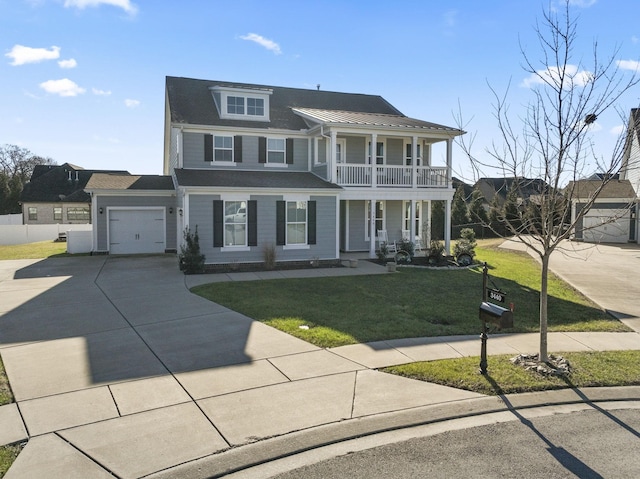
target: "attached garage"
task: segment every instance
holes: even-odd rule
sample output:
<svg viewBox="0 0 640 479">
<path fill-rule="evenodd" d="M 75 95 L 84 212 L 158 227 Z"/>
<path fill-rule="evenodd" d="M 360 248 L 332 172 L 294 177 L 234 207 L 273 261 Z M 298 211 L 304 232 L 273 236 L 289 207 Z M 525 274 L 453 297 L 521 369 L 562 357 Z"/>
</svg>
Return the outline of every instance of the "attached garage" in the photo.
<svg viewBox="0 0 640 479">
<path fill-rule="evenodd" d="M 109 253 L 116 254 L 162 253 L 166 250 L 165 225 L 166 221 L 164 208 L 117 209 L 107 208 L 108 220 Z"/>
<path fill-rule="evenodd" d="M 596 209 L 591 209 L 583 219 L 583 237 L 584 241 L 594 243 L 628 243 L 630 236 L 630 223 L 628 210 L 616 210 L 612 209 L 608 210 Z"/>
<path fill-rule="evenodd" d="M 180 213 L 176 207 L 176 196 L 172 178 L 168 176 L 116 174 L 93 174 L 86 187 L 92 198 L 93 240 L 92 254 L 142 254 L 173 253 L 177 252 L 177 217 Z"/>
</svg>

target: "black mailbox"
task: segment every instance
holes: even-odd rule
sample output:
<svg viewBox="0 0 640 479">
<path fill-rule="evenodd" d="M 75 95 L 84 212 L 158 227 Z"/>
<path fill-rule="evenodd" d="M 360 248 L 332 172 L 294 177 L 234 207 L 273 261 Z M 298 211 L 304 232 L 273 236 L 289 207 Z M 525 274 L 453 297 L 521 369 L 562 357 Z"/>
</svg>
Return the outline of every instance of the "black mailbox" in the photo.
<svg viewBox="0 0 640 479">
<path fill-rule="evenodd" d="M 482 302 L 479 311 L 479 317 L 482 321 L 494 324 L 500 329 L 513 327 L 513 312 L 510 310 L 494 304 L 486 302 Z"/>
</svg>

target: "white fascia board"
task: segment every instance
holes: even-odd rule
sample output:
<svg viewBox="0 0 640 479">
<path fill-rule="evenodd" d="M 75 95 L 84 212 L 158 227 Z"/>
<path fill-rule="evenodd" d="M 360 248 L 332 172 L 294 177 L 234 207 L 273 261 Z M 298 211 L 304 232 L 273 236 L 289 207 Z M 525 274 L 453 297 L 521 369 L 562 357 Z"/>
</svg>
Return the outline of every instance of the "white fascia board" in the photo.
<svg viewBox="0 0 640 479">
<path fill-rule="evenodd" d="M 205 186 L 201 187 L 181 187 L 185 194 L 192 195 L 203 195 L 240 194 L 266 196 L 274 195 L 278 196 L 287 195 L 301 195 L 324 196 L 333 196 L 338 197 L 342 191 L 335 189 L 331 190 L 323 189 L 295 188 L 266 188 L 262 189 L 254 188 L 246 188 L 216 187 Z"/>
<path fill-rule="evenodd" d="M 449 133 L 440 131 L 417 128 L 404 127 L 392 128 L 381 126 L 369 126 L 353 125 L 342 123 L 326 123 L 321 126 L 323 131 L 326 135 L 333 130 L 346 135 L 369 137 L 374 132 L 380 137 L 398 137 L 407 138 L 415 136 L 422 140 L 426 140 L 435 143 L 453 138 L 464 133 Z M 317 136 L 321 130 L 319 126 L 308 130 L 309 135 Z"/>
<path fill-rule="evenodd" d="M 455 190 L 433 189 L 409 190 L 411 189 L 402 190 L 396 189 L 392 190 L 377 188 L 370 188 L 365 190 L 361 189 L 346 189 L 340 192 L 340 200 L 359 200 L 363 201 L 378 200 L 396 200 L 411 201 L 409 200 L 424 201 L 452 200 Z"/>
<path fill-rule="evenodd" d="M 176 128 L 181 128 L 183 132 L 194 133 L 201 133 L 210 134 L 214 132 L 230 132 L 236 134 L 241 134 L 249 136 L 262 136 L 281 135 L 289 137 L 297 136 L 303 138 L 308 138 L 308 129 L 295 130 L 267 128 L 243 127 L 216 125 L 179 124 Z"/>
<path fill-rule="evenodd" d="M 94 189 L 85 189 L 85 191 L 89 193 L 93 196 L 134 196 L 138 197 L 149 196 L 160 196 L 175 197 L 177 193 L 173 190 L 138 190 Z"/>
<path fill-rule="evenodd" d="M 237 87 L 220 85 L 210 86 L 209 89 L 211 91 L 220 91 L 236 93 L 253 93 L 267 95 L 272 95 L 273 89 L 269 88 L 249 87 Z"/>
</svg>

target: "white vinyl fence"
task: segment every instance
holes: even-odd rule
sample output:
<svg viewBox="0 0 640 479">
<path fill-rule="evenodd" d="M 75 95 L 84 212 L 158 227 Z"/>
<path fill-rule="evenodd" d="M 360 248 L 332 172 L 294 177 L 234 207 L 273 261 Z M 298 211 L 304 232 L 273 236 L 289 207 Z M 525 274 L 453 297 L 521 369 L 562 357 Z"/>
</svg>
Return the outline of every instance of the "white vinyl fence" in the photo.
<svg viewBox="0 0 640 479">
<path fill-rule="evenodd" d="M 9 214 L 5 215 L 0 215 L 0 225 L 22 225 L 23 221 L 22 214 Z"/>
<path fill-rule="evenodd" d="M 80 224 L 76 225 L 64 224 L 54 224 L 52 225 L 0 225 L 0 245 L 6 245 L 23 244 L 42 241 L 53 240 L 57 239 L 61 233 L 66 233 L 69 231 L 92 231 L 92 224 Z"/>
</svg>

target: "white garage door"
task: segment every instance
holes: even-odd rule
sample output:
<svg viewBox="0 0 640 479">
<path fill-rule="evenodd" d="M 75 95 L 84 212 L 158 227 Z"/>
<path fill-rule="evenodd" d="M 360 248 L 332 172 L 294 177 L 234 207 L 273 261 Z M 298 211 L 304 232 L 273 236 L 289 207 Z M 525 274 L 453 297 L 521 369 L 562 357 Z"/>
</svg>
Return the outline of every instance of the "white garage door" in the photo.
<svg viewBox="0 0 640 479">
<path fill-rule="evenodd" d="M 612 212 L 607 215 L 593 215 L 585 216 L 583 220 L 584 229 L 583 234 L 583 238 L 585 242 L 600 243 L 627 243 L 629 239 L 629 218 L 621 218 L 609 223 L 616 212 Z"/>
<path fill-rule="evenodd" d="M 132 209 L 122 210 L 116 209 L 109 211 L 109 252 L 115 254 L 163 253 L 165 249 L 165 222 L 163 209 Z"/>
</svg>

